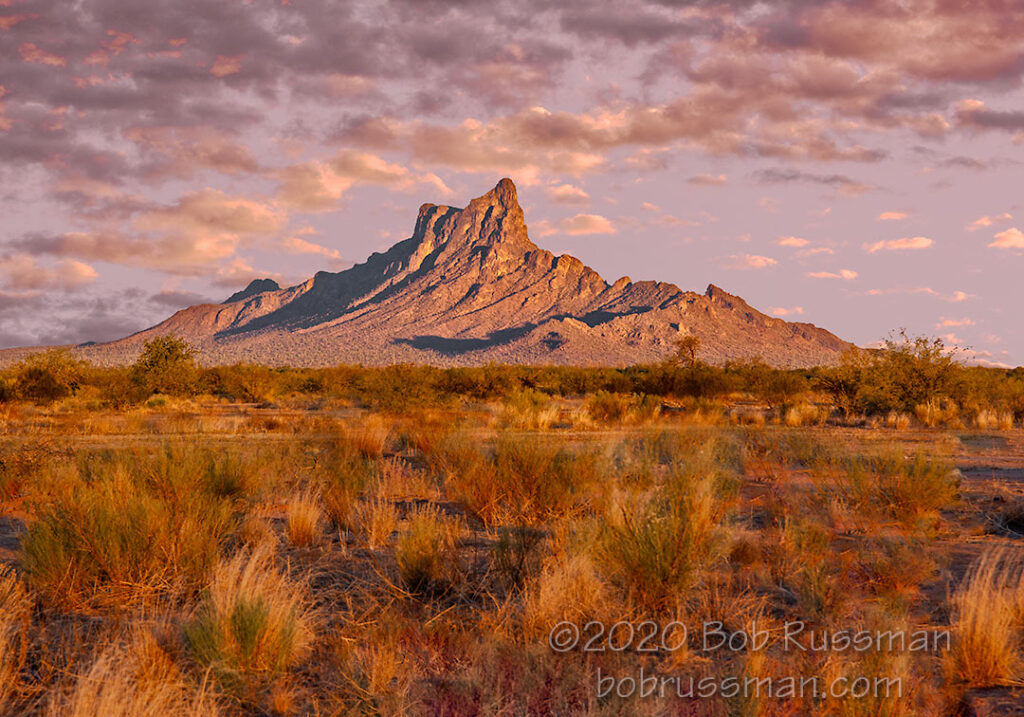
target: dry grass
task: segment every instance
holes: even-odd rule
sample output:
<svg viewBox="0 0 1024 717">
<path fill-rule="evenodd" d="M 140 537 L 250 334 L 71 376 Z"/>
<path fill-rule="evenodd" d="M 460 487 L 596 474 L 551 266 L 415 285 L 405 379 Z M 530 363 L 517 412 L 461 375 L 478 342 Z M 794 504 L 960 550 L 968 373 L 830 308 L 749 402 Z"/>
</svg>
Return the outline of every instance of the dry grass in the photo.
<svg viewBox="0 0 1024 717">
<path fill-rule="evenodd" d="M 10 567 L 0 567 L 0 711 L 4 707 L 19 681 L 19 673 L 25 661 L 27 645 L 26 641 L 29 622 L 30 601 L 28 593 L 23 583 Z"/>
<path fill-rule="evenodd" d="M 392 535 L 396 530 L 398 519 L 397 511 L 393 501 L 379 497 L 374 497 L 366 500 L 359 506 L 356 521 L 356 526 L 372 549 L 381 549 L 388 544 Z"/>
<path fill-rule="evenodd" d="M 0 552 L 17 543 L 18 569 L 0 571 L 0 714 L 577 714 L 902 715 L 950 713 L 969 686 L 1017 684 L 1023 674 L 1024 560 L 1008 552 L 989 554 L 963 579 L 948 553 L 992 540 L 1013 541 L 1019 490 L 1007 483 L 996 501 L 984 483 L 957 476 L 953 461 L 1013 460 L 1021 434 L 951 436 L 948 431 L 876 431 L 866 424 L 835 426 L 819 396 L 803 395 L 782 412 L 703 399 L 679 401 L 678 411 L 624 390 L 555 399 L 537 387 L 515 399 L 382 415 L 345 404 L 344 391 L 309 408 L 282 389 L 274 399 L 290 409 L 251 409 L 243 416 L 205 399 L 131 412 L 93 412 L 89 436 L 82 436 L 81 406 L 12 409 L 0 454 L 0 530 L 24 523 L 28 532 L 0 534 Z M 595 697 L 595 670 L 635 675 L 640 665 L 683 676 L 900 676 L 908 687 L 905 699 L 732 699 L 650 701 Z M 791 654 L 779 649 L 704 654 L 698 642 L 702 624 L 722 619 L 730 630 L 766 627 L 777 634 L 786 620 L 803 620 L 816 629 L 923 627 L 954 632 L 949 654 Z M 678 621 L 692 637 L 671 654 L 553 652 L 546 644 L 552 626 L 562 622 Z M 907 414 L 877 417 L 878 427 L 907 428 Z"/>
<path fill-rule="evenodd" d="M 100 652 L 85 670 L 73 678 L 67 690 L 54 694 L 45 712 L 53 717 L 94 717 L 100 715 L 115 717 L 164 717 L 168 715 L 181 715 L 185 717 L 215 717 L 223 712 L 204 686 L 189 683 L 179 672 L 172 658 L 158 645 L 151 633 L 142 633 L 127 645 L 114 645 Z"/>
<path fill-rule="evenodd" d="M 307 547 L 314 544 L 320 539 L 324 515 L 318 494 L 307 490 L 293 495 L 286 504 L 286 535 L 291 544 L 298 547 Z"/>
<path fill-rule="evenodd" d="M 214 571 L 204 599 L 185 626 L 185 639 L 190 656 L 229 694 L 247 703 L 257 703 L 276 678 L 290 668 L 307 653 L 314 637 L 314 615 L 309 611 L 304 585 L 291 580 L 274 566 L 274 554 L 264 545 L 220 563 Z"/>
<path fill-rule="evenodd" d="M 947 660 L 947 669 L 952 678 L 979 687 L 1010 684 L 1024 684 L 1021 639 L 1024 625 L 1024 556 L 1019 551 L 993 550 L 985 554 L 973 567 L 951 598 L 954 644 Z"/>
</svg>

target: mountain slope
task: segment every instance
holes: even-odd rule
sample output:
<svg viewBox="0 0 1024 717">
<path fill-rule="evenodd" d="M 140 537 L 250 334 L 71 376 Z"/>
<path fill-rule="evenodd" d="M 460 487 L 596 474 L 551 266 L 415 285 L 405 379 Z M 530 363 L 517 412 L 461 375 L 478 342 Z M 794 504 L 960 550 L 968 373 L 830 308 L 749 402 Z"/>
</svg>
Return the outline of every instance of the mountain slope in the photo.
<svg viewBox="0 0 1024 717">
<path fill-rule="evenodd" d="M 711 362 L 758 355 L 778 366 L 806 366 L 832 362 L 849 344 L 811 324 L 787 322 L 760 314 L 741 299 L 712 286 L 700 295 L 663 282 L 632 282 L 626 276 L 611 284 L 579 260 L 567 255 L 557 256 L 532 244 L 512 180 L 503 179 L 489 192 L 461 208 L 423 204 L 411 237 L 351 268 L 337 273 L 321 272 L 301 284 L 281 289 L 272 281 L 257 281 L 222 304 L 187 307 L 158 325 L 121 340 L 82 349 L 87 356 L 104 364 L 131 361 L 144 340 L 168 332 L 184 337 L 199 348 L 205 364 L 241 361 L 314 366 L 345 362 L 375 364 L 409 361 L 448 365 L 492 362 L 621 365 L 663 359 L 679 336 L 691 333 L 702 339 L 702 357 Z"/>
</svg>

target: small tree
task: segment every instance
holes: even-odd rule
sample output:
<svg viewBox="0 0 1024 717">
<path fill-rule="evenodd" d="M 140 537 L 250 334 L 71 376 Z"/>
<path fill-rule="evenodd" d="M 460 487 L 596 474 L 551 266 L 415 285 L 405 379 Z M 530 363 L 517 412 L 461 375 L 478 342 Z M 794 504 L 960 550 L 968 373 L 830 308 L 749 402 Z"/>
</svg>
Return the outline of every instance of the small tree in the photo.
<svg viewBox="0 0 1024 717">
<path fill-rule="evenodd" d="M 678 339 L 675 343 L 675 352 L 674 357 L 676 362 L 687 366 L 692 369 L 697 365 L 697 356 L 701 347 L 701 340 L 695 335 L 689 334 Z"/>
<path fill-rule="evenodd" d="M 169 335 L 156 337 L 146 342 L 131 371 L 133 380 L 149 393 L 162 393 L 172 395 L 183 395 L 195 391 L 197 370 L 194 358 L 196 350 L 183 339 Z"/>
</svg>

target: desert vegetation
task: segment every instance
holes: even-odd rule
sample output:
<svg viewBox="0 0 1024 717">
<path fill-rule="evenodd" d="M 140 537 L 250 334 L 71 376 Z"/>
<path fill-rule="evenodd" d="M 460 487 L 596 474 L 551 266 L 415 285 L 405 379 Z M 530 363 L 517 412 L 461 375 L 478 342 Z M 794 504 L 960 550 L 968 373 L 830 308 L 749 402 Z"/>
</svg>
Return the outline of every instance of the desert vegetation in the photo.
<svg viewBox="0 0 1024 717">
<path fill-rule="evenodd" d="M 987 699 L 1013 700 L 1024 677 L 1024 430 L 1024 373 L 963 366 L 933 341 L 896 336 L 887 350 L 852 354 L 835 367 L 787 372 L 753 360 L 714 367 L 701 362 L 697 344 L 662 364 L 617 369 L 548 367 L 271 369 L 255 366 L 202 367 L 189 347 L 169 336 L 149 344 L 133 367 L 100 369 L 62 350 L 39 354 L 7 369 L 0 380 L 0 713 L 29 715 L 468 714 L 955 715 L 983 709 Z M 853 696 L 830 694 L 755 695 L 747 691 L 641 697 L 621 679 L 641 676 L 702 679 L 816 678 L 824 684 L 884 679 L 900 686 Z M 844 633 L 915 637 L 925 648 L 814 649 L 816 641 Z M 556 628 L 567 623 L 581 630 L 574 644 L 553 643 Z M 804 628 L 794 647 L 783 638 L 797 623 Z M 765 635 L 761 648 L 742 638 Z"/>
</svg>

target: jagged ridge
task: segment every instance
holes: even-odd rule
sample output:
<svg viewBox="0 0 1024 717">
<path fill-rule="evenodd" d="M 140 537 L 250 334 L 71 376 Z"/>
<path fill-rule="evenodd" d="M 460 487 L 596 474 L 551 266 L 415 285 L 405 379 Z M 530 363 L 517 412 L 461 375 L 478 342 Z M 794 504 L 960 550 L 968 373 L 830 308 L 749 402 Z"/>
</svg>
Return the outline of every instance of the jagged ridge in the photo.
<svg viewBox="0 0 1024 717">
<path fill-rule="evenodd" d="M 679 336 L 690 332 L 701 338 L 706 360 L 760 356 L 777 365 L 804 366 L 830 362 L 850 345 L 812 324 L 790 323 L 763 314 L 712 284 L 703 295 L 684 291 L 670 283 L 621 279 L 610 284 L 575 257 L 550 253 L 531 242 L 513 181 L 503 178 L 492 190 L 461 208 L 429 204 L 421 206 L 412 235 L 383 253 L 374 253 L 363 263 L 337 273 L 321 272 L 299 285 L 282 289 L 269 280 L 257 280 L 219 305 L 201 305 L 182 310 L 161 324 L 122 340 L 85 349 L 95 361 L 114 362 L 129 361 L 145 339 L 164 333 L 179 334 L 200 347 L 204 362 L 244 361 L 311 366 L 348 362 L 371 364 L 411 361 L 444 364 L 476 364 L 492 361 L 594 365 L 618 365 L 662 359 Z"/>
</svg>

